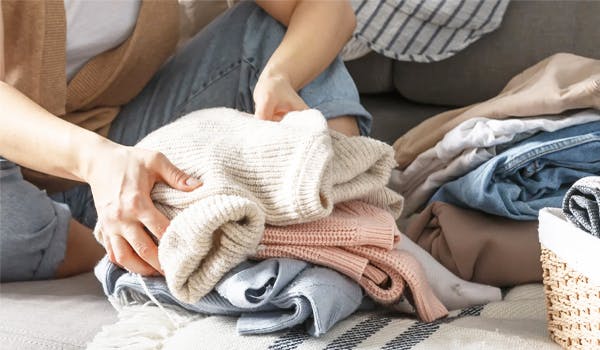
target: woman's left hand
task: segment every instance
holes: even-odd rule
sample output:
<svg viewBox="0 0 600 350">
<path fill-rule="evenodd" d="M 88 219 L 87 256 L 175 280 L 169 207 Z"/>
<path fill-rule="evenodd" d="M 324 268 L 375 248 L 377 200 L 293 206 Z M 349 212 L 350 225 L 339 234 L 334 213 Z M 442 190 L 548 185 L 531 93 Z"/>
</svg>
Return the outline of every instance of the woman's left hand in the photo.
<svg viewBox="0 0 600 350">
<path fill-rule="evenodd" d="M 253 95 L 255 106 L 255 117 L 263 120 L 280 121 L 284 115 L 291 111 L 305 110 L 309 108 L 292 86 L 290 80 L 283 75 L 279 74 L 273 74 L 263 71 L 259 78 L 254 90 Z"/>
</svg>

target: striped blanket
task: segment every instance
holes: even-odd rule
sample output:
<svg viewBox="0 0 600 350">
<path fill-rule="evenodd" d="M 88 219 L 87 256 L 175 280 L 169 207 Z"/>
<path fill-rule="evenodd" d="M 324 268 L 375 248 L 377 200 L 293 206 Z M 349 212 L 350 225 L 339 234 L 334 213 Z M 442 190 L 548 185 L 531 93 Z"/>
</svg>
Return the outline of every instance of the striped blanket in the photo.
<svg viewBox="0 0 600 350">
<path fill-rule="evenodd" d="M 495 30 L 500 25 L 509 0 L 351 0 L 357 19 L 357 25 L 353 38 L 344 49 L 341 56 L 346 60 L 357 58 L 372 50 L 383 55 L 397 60 L 423 62 L 439 61 L 452 56 L 477 40 L 485 34 Z"/>
<path fill-rule="evenodd" d="M 503 301 L 452 312 L 448 318 L 431 323 L 423 323 L 410 318 L 384 312 L 358 313 L 343 321 L 326 334 L 318 338 L 310 338 L 302 328 L 296 328 L 283 332 L 257 336 L 241 336 L 236 333 L 236 318 L 218 316 L 202 317 L 182 314 L 169 310 L 162 311 L 154 306 L 126 306 L 119 311 L 119 321 L 113 325 L 105 326 L 89 345 L 88 349 L 134 348 L 139 349 L 238 349 L 301 350 L 324 349 L 481 349 L 560 349 L 547 336 L 543 288 L 541 284 L 515 287 L 507 292 Z"/>
</svg>

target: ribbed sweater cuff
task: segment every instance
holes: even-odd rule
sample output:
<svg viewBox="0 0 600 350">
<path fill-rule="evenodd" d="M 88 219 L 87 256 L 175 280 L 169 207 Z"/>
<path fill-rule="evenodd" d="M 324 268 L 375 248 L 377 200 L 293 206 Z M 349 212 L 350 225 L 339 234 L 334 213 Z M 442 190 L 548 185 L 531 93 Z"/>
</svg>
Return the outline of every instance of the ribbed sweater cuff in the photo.
<svg viewBox="0 0 600 350">
<path fill-rule="evenodd" d="M 177 299 L 187 303 L 194 303 L 211 291 L 219 280 L 230 270 L 256 251 L 264 229 L 264 215 L 254 203 L 237 196 L 220 195 L 200 200 L 177 215 L 171 222 L 159 244 L 159 260 L 165 272 L 165 278 L 169 289 Z"/>
<path fill-rule="evenodd" d="M 394 246 L 395 236 L 399 235 L 399 233 L 395 227 L 395 222 L 393 225 L 389 225 L 379 224 L 381 225 L 372 224 L 363 226 L 359 224 L 357 237 L 359 239 L 356 245 L 368 245 L 382 248 L 390 251 Z"/>
<path fill-rule="evenodd" d="M 372 281 L 377 285 L 381 285 L 385 283 L 389 280 L 389 276 L 387 274 L 376 267 L 372 265 L 368 265 L 365 269 L 364 273 L 364 277 Z"/>
</svg>

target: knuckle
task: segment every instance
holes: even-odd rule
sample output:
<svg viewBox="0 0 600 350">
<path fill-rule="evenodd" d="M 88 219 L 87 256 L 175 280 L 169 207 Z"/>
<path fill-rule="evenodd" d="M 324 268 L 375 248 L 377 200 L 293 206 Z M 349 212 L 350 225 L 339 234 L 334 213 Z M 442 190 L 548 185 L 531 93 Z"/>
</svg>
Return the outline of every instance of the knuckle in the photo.
<svg viewBox="0 0 600 350">
<path fill-rule="evenodd" d="M 166 156 L 162 153 L 157 151 L 150 151 L 149 156 L 149 165 L 152 167 L 160 166 L 159 165 L 167 160 Z"/>
<path fill-rule="evenodd" d="M 116 210 L 116 214 L 121 217 L 127 212 L 137 213 L 140 212 L 143 207 L 144 197 L 138 192 L 133 194 L 126 196 L 123 201 L 123 206 Z"/>
<path fill-rule="evenodd" d="M 121 221 L 124 217 L 125 211 L 121 208 L 117 206 L 113 206 L 109 208 L 105 208 L 102 213 L 99 217 L 98 222 L 100 222 L 104 225 L 109 226 L 113 225 L 116 223 Z M 107 230 L 103 232 L 108 232 Z"/>
<path fill-rule="evenodd" d="M 109 260 L 114 264 L 117 264 L 118 262 L 114 253 L 111 249 L 110 251 L 107 251 Z"/>
<path fill-rule="evenodd" d="M 150 247 L 146 244 L 140 241 L 135 240 L 137 241 L 132 242 L 131 244 L 133 248 L 140 257 L 145 260 L 150 257 Z"/>
<path fill-rule="evenodd" d="M 114 251 L 114 253 L 116 263 L 126 266 L 127 262 L 129 261 L 129 257 L 127 253 L 125 251 L 121 250 Z"/>
</svg>

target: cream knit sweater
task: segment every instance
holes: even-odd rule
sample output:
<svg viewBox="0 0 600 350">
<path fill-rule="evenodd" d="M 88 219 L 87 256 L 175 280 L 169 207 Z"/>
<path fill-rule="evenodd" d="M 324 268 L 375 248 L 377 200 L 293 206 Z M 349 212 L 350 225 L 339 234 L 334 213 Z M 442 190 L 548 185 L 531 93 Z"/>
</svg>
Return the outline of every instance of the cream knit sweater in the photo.
<svg viewBox="0 0 600 350">
<path fill-rule="evenodd" d="M 266 223 L 279 226 L 314 221 L 328 216 L 337 202 L 359 199 L 388 210 L 397 218 L 402 208 L 402 197 L 385 187 L 395 163 L 393 150 L 389 145 L 366 137 L 348 137 L 328 130 L 324 117 L 316 110 L 289 113 L 281 122 L 260 121 L 243 112 L 225 108 L 215 108 L 194 112 L 149 134 L 135 146 L 165 153 L 172 163 L 188 174 L 202 180 L 204 185 L 191 192 L 182 192 L 161 184 L 156 185 L 151 195 L 156 205 L 171 221 L 159 245 L 159 259 L 169 287 L 174 296 L 185 302 L 193 303 L 210 291 L 226 272 L 256 252 Z"/>
</svg>

